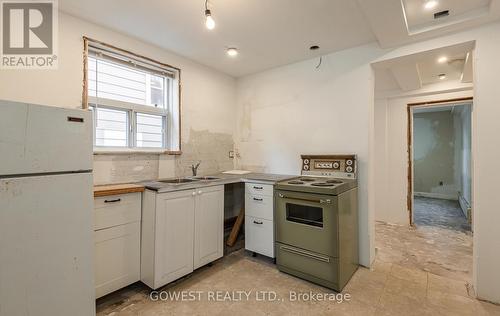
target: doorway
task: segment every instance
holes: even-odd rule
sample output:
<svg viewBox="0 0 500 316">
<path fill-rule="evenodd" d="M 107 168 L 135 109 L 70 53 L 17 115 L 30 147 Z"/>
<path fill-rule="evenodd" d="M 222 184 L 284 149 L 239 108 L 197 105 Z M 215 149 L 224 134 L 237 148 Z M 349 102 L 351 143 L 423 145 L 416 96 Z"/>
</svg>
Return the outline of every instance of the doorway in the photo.
<svg viewBox="0 0 500 316">
<path fill-rule="evenodd" d="M 453 230 L 467 233 L 471 231 L 472 218 L 471 183 L 471 128 L 472 98 L 457 99 L 408 104 L 408 204 L 410 225 L 418 226 L 427 226 Z"/>
</svg>

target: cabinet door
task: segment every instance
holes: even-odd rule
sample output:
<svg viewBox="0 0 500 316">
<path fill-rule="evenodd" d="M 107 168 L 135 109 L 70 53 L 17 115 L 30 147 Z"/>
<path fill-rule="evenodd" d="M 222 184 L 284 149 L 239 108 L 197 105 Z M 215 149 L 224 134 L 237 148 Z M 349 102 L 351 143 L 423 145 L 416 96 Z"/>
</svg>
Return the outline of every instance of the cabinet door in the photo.
<svg viewBox="0 0 500 316">
<path fill-rule="evenodd" d="M 274 246 L 273 225 L 273 221 L 268 220 L 254 217 L 246 215 L 245 218 L 245 249 L 267 256 L 274 258 Z"/>
<path fill-rule="evenodd" d="M 155 278 L 154 287 L 157 288 L 188 274 L 193 271 L 193 246 L 194 224 L 194 214 L 195 200 L 194 191 L 188 190 L 162 194 L 157 196 L 156 221 L 155 246 Z"/>
<path fill-rule="evenodd" d="M 194 255 L 194 269 L 198 268 L 215 260 L 223 256 L 223 233 L 224 211 L 224 186 L 217 186 L 216 187 L 200 188 L 197 192 L 195 212 L 195 232 Z"/>
<path fill-rule="evenodd" d="M 140 280 L 140 222 L 136 222 L 104 229 L 94 232 L 95 248 L 94 264 L 95 272 L 95 278 L 96 298 L 98 298 Z"/>
</svg>

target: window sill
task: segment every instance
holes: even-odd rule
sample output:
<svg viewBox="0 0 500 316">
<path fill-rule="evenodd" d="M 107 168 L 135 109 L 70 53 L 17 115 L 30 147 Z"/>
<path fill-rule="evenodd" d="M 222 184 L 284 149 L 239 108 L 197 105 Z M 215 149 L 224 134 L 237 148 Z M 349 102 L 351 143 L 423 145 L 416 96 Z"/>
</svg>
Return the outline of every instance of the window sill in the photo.
<svg viewBox="0 0 500 316">
<path fill-rule="evenodd" d="M 131 154 L 156 154 L 161 155 L 159 154 L 176 155 L 180 155 L 183 153 L 179 150 L 180 151 L 174 151 L 162 149 L 136 149 L 128 148 L 130 149 L 124 148 L 94 148 L 93 151 L 94 155 L 103 155 L 110 154 L 117 155 L 124 154 L 122 155 Z"/>
</svg>

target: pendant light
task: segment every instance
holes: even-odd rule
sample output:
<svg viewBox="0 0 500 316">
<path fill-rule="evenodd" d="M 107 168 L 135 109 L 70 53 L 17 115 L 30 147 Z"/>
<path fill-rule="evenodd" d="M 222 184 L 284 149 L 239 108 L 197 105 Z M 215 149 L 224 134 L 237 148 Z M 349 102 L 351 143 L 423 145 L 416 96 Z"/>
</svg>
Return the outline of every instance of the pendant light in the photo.
<svg viewBox="0 0 500 316">
<path fill-rule="evenodd" d="M 211 15 L 211 11 L 208 8 L 208 0 L 206 0 L 205 3 L 205 15 L 206 19 L 205 24 L 207 28 L 207 29 L 211 30 L 215 28 L 215 22 Z"/>
</svg>

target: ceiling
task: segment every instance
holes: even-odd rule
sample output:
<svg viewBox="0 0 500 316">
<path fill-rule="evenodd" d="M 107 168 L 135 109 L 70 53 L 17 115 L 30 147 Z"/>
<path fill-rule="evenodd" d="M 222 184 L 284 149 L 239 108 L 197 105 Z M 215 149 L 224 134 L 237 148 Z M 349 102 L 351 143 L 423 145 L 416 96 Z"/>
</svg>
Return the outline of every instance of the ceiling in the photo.
<svg viewBox="0 0 500 316">
<path fill-rule="evenodd" d="M 376 92 L 409 91 L 420 89 L 433 84 L 449 82 L 472 83 L 472 53 L 474 46 L 473 42 L 466 43 L 450 46 L 406 56 L 373 64 L 375 75 L 375 88 Z M 445 79 L 440 79 L 439 74 L 446 74 Z"/>
<path fill-rule="evenodd" d="M 368 43 L 377 42 L 384 48 L 421 40 L 500 19 L 500 0 L 440 0 L 436 9 L 449 8 L 451 16 L 437 22 L 429 20 L 430 12 L 422 10 L 423 0 L 284 0 L 208 0 L 216 26 L 212 32 L 206 29 L 204 23 L 204 0 L 152 0 L 140 2 L 131 0 L 59 0 L 59 9 L 69 14 L 115 30 L 153 44 L 233 76 L 238 77 Z M 229 47 L 238 47 L 239 55 L 233 58 L 227 56 L 224 51 Z M 422 63 L 424 82 L 427 76 L 432 77 L 426 65 Z M 319 45 L 321 49 L 314 51 L 308 50 L 311 45 Z"/>
<path fill-rule="evenodd" d="M 500 20 L 500 0 L 437 0 L 437 6 L 430 10 L 426 10 L 424 6 L 426 0 L 357 0 L 371 26 L 374 33 L 381 47 L 388 48 L 440 36 L 495 21 Z M 449 17 L 434 20 L 433 14 L 443 10 L 449 10 Z"/>
<path fill-rule="evenodd" d="M 139 38 L 229 74 L 236 77 L 257 72 L 281 65 L 287 64 L 371 42 L 377 41 L 356 2 L 357 1 L 333 0 L 210 0 L 209 4 L 216 26 L 213 31 L 206 30 L 204 22 L 204 0 L 152 0 L 139 2 L 135 0 L 59 0 L 60 10 L 67 13 Z M 240 54 L 235 58 L 229 58 L 225 53 L 226 47 L 238 47 Z M 319 50 L 312 52 L 309 47 L 316 44 L 321 46 Z"/>
</svg>

